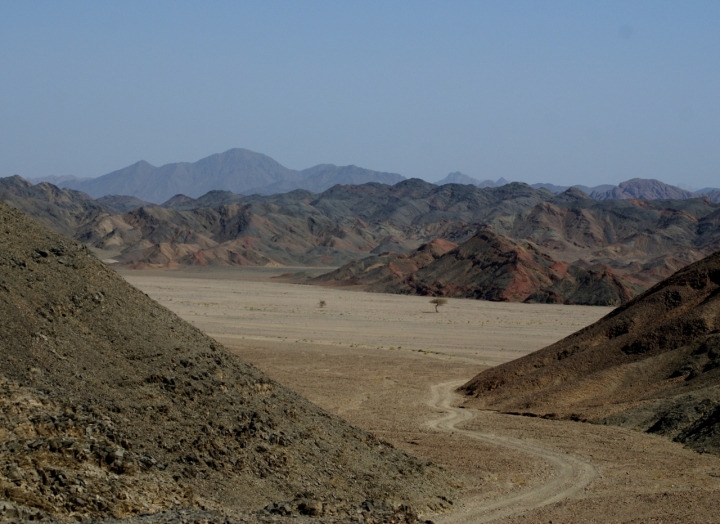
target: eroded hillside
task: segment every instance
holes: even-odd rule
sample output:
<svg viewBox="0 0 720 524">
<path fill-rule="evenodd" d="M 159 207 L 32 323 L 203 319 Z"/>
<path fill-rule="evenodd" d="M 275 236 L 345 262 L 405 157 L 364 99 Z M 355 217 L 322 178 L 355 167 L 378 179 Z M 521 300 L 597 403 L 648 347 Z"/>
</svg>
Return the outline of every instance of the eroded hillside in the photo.
<svg viewBox="0 0 720 524">
<path fill-rule="evenodd" d="M 482 372 L 460 389 L 474 398 L 469 404 L 497 410 L 518 412 L 550 417 L 566 417 L 620 425 L 665 435 L 699 450 L 720 453 L 720 251 L 681 270 L 594 324 L 552 345 L 524 357 Z"/>
</svg>

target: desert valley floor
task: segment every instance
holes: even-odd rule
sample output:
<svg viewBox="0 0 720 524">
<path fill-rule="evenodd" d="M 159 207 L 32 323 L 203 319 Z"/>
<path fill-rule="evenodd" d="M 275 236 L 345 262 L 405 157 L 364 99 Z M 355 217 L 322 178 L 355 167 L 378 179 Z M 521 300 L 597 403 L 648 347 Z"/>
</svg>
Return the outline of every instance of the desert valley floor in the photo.
<svg viewBox="0 0 720 524">
<path fill-rule="evenodd" d="M 316 404 L 404 450 L 433 461 L 454 473 L 462 484 L 465 496 L 454 512 L 429 517 L 435 522 L 718 522 L 717 501 L 720 494 L 720 459 L 712 455 L 701 455 L 658 436 L 612 427 L 461 409 L 462 398 L 452 390 L 485 368 L 514 359 L 551 343 L 603 317 L 611 308 L 500 303 L 452 299 L 436 313 L 427 297 L 378 294 L 291 284 L 275 277 L 288 268 L 241 268 L 232 270 L 120 271 L 126 280 L 219 341 L 244 359 Z"/>
</svg>

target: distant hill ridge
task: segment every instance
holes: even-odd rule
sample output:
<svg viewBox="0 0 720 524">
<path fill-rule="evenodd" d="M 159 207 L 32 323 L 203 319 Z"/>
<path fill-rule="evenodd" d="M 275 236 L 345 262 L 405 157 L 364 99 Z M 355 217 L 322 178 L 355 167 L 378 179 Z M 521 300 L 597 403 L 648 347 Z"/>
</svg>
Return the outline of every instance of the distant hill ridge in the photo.
<svg viewBox="0 0 720 524">
<path fill-rule="evenodd" d="M 392 185 L 407 179 L 401 174 L 371 170 L 353 165 L 341 166 L 321 164 L 300 171 L 286 168 L 269 156 L 241 148 L 235 148 L 192 162 L 176 162 L 157 167 L 145 161 L 139 161 L 129 166 L 96 178 L 78 178 L 71 175 L 41 177 L 28 180 L 33 183 L 48 182 L 61 187 L 82 191 L 95 198 L 113 195 L 129 196 L 151 203 L 160 204 L 177 195 L 197 198 L 213 190 L 226 191 L 243 195 L 269 195 L 289 192 L 299 188 L 319 194 L 335 185 L 359 185 L 372 182 Z M 685 199 L 703 196 L 715 202 L 720 202 L 720 188 L 707 188 L 692 192 L 652 179 L 633 178 L 618 185 L 602 184 L 594 187 L 582 185 L 563 186 L 550 183 L 535 183 L 530 186 L 536 189 L 545 189 L 558 195 L 573 186 L 597 200 L 618 199 Z M 481 188 L 495 188 L 509 184 L 505 178 L 480 180 L 457 171 L 434 183 L 439 186 L 450 184 L 470 185 Z"/>
<path fill-rule="evenodd" d="M 143 161 L 94 179 L 66 180 L 59 182 L 60 186 L 85 192 L 94 198 L 110 195 L 127 195 L 151 202 L 161 203 L 180 193 L 195 199 L 212 190 L 223 190 L 241 194 L 266 194 L 282 193 L 301 188 L 320 193 L 336 184 L 360 184 L 370 182 L 394 184 L 406 178 L 398 174 L 375 171 L 354 166 L 336 166 L 329 164 L 320 165 L 301 171 L 286 168 L 268 156 L 245 149 L 235 148 L 222 153 L 212 155 L 193 163 L 183 162 L 156 167 Z"/>
<path fill-rule="evenodd" d="M 557 261 L 530 242 L 518 242 L 484 229 L 460 245 L 439 239 L 423 245 L 416 250 L 406 254 L 386 253 L 351 262 L 334 271 L 310 280 L 312 284 L 355 285 L 367 291 L 391 293 L 470 298 L 499 301 L 593 305 L 619 305 L 631 299 L 640 289 L 606 267 L 598 265 L 589 269 Z"/>
</svg>

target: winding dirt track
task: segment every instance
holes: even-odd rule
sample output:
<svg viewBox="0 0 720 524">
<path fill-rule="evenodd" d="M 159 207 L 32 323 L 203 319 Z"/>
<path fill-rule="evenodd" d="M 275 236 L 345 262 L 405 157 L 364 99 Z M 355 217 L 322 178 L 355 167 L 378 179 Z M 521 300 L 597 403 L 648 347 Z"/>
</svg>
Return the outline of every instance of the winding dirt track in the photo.
<svg viewBox="0 0 720 524">
<path fill-rule="evenodd" d="M 517 494 L 512 493 L 498 500 L 488 501 L 468 502 L 465 508 L 457 512 L 438 518 L 438 522 L 445 524 L 480 523 L 516 515 L 525 511 L 557 502 L 578 495 L 598 475 L 594 465 L 570 455 L 550 450 L 510 437 L 460 429 L 456 426 L 475 417 L 477 413 L 473 410 L 454 407 L 458 395 L 453 391 L 466 381 L 452 381 L 431 386 L 432 395 L 429 405 L 433 408 L 446 414 L 427 423 L 430 427 L 437 430 L 454 433 L 470 438 L 520 451 L 540 458 L 548 462 L 554 470 L 552 477 L 547 481 Z"/>
</svg>

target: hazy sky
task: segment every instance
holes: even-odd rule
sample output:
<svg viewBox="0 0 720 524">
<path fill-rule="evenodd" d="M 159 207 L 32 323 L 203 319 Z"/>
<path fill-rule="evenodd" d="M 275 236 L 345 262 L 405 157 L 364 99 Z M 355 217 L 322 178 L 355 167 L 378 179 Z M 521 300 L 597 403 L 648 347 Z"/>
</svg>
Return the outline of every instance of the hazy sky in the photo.
<svg viewBox="0 0 720 524">
<path fill-rule="evenodd" d="M 720 186 L 720 3 L 716 1 L 495 1 L 491 2 L 351 1 L 161 2 L 157 1 L 49 2 L 0 0 L 0 176 L 20 175 L 29 178 L 48 175 L 98 176 L 143 159 L 154 164 L 194 160 L 238 146 L 267 154 L 289 168 L 302 169 L 320 163 L 351 164 L 434 181 L 457 169 L 473 177 L 567 184 L 616 183 L 636 176 L 699 187 Z"/>
</svg>

